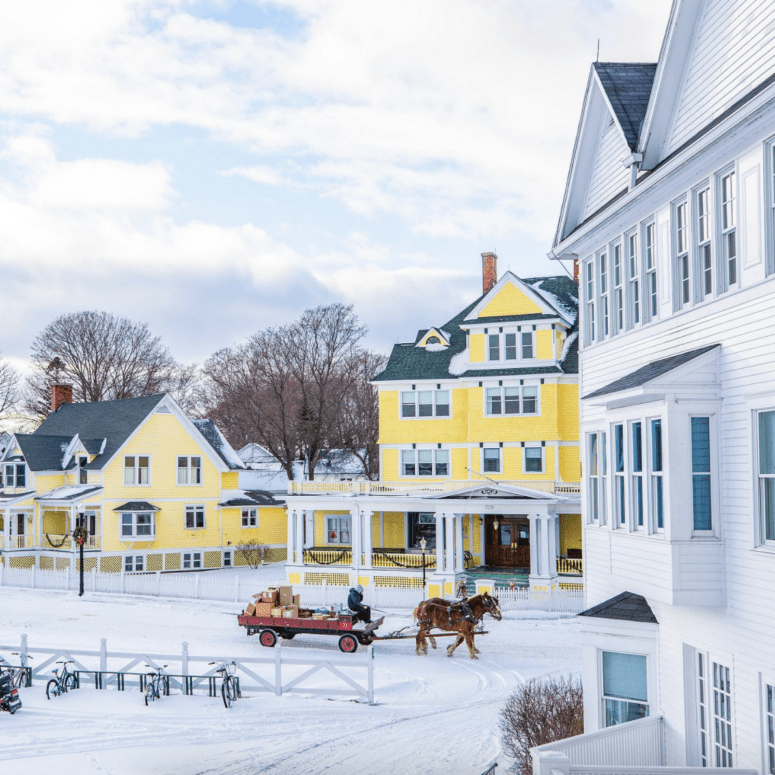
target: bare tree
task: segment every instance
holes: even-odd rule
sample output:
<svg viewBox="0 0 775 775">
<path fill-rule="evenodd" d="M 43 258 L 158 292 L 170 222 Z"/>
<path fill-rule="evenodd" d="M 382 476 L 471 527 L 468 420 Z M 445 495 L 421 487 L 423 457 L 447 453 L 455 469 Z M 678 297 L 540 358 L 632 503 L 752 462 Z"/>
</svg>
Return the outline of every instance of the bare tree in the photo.
<svg viewBox="0 0 775 775">
<path fill-rule="evenodd" d="M 0 419 L 15 408 L 19 400 L 20 395 L 19 386 L 19 375 L 6 359 L 0 359 Z"/>
<path fill-rule="evenodd" d="M 46 326 L 33 341 L 31 351 L 33 370 L 26 383 L 26 408 L 30 413 L 43 417 L 48 414 L 51 386 L 59 381 L 73 384 L 73 399 L 79 403 L 128 398 L 165 391 L 173 382 L 178 366 L 159 337 L 153 336 L 145 323 L 138 323 L 104 312 L 85 311 L 60 316 Z"/>
<path fill-rule="evenodd" d="M 509 756 L 515 760 L 514 770 L 521 775 L 532 775 L 533 769 L 530 748 L 583 733 L 583 695 L 581 682 L 576 678 L 533 679 L 521 685 L 507 700 L 501 711 L 500 728 L 503 745 Z"/>
<path fill-rule="evenodd" d="M 305 311 L 299 320 L 281 327 L 271 327 L 252 336 L 245 344 L 215 353 L 202 367 L 208 383 L 206 391 L 208 411 L 233 445 L 239 447 L 250 441 L 256 442 L 268 450 L 282 465 L 289 478 L 293 479 L 293 461 L 307 458 L 311 480 L 320 454 L 340 437 L 339 411 L 347 402 L 361 372 L 351 367 L 361 352 L 358 346 L 366 332 L 349 305 L 334 304 Z"/>
</svg>

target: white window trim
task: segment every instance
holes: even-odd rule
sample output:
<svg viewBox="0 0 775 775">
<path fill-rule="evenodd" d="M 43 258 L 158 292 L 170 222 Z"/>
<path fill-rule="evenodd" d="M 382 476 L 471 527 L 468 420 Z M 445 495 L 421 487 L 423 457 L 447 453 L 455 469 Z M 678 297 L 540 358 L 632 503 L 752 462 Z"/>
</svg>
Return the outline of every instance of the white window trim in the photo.
<svg viewBox="0 0 775 775">
<path fill-rule="evenodd" d="M 642 302 L 642 322 L 645 324 L 659 319 L 659 287 L 660 283 L 659 272 L 659 262 L 656 224 L 656 220 L 653 216 L 641 223 L 641 242 L 643 258 L 642 263 L 643 286 L 641 294 Z M 653 262 L 653 268 L 649 270 L 647 259 L 647 236 L 651 232 L 651 250 Z M 656 309 L 652 310 L 651 276 L 654 278 Z"/>
<path fill-rule="evenodd" d="M 626 288 L 625 296 L 627 309 L 626 321 L 627 331 L 643 325 L 643 301 L 642 260 L 639 229 L 634 227 L 623 234 L 625 273 L 624 281 Z M 635 242 L 635 260 L 636 264 L 634 276 L 631 276 L 630 260 L 631 256 L 630 247 L 630 241 L 634 236 Z M 637 306 L 635 298 L 634 288 L 637 288 Z M 635 320 L 636 305 L 639 319 Z"/>
<path fill-rule="evenodd" d="M 259 528 L 259 511 L 258 507 L 241 507 L 241 525 L 242 529 L 249 529 L 251 530 Z M 251 518 L 255 518 L 255 524 L 249 524 Z M 255 515 L 251 515 L 250 512 L 255 512 Z M 244 523 L 246 519 L 248 520 L 248 524 Z M 248 512 L 247 518 L 245 513 L 245 512 Z"/>
<path fill-rule="evenodd" d="M 612 336 L 610 295 L 611 285 L 611 264 L 609 251 L 604 248 L 595 255 L 596 288 L 599 313 L 597 340 L 602 341 Z M 602 286 L 605 278 L 605 290 Z M 605 265 L 606 271 L 601 271 Z"/>
<path fill-rule="evenodd" d="M 491 364 L 501 364 L 534 363 L 537 359 L 537 324 L 526 323 L 518 325 L 506 325 L 497 327 L 497 331 L 492 327 L 484 328 L 486 363 Z M 506 359 L 506 335 L 515 335 L 515 349 L 516 359 Z M 522 338 L 523 334 L 530 334 L 532 357 L 527 358 L 523 357 L 523 345 Z M 490 357 L 490 336 L 497 336 L 499 340 L 498 351 L 500 356 L 496 359 Z"/>
<path fill-rule="evenodd" d="M 186 504 L 184 508 L 184 530 L 199 530 L 206 529 L 207 525 L 207 512 L 205 504 Z M 194 521 L 196 524 L 196 514 L 199 509 L 202 513 L 203 523 L 200 527 L 195 525 L 191 527 L 187 525 L 189 509 L 194 511 Z"/>
<path fill-rule="evenodd" d="M 413 480 L 417 479 L 424 480 L 436 478 L 448 479 L 451 478 L 452 459 L 451 448 L 443 446 L 440 450 L 435 444 L 433 447 L 425 446 L 419 446 L 415 448 L 403 448 L 399 450 L 399 477 L 403 479 Z M 420 475 L 419 470 L 419 457 L 418 453 L 422 451 L 431 451 L 433 459 L 432 465 L 433 469 L 431 475 Z M 404 468 L 403 453 L 410 451 L 414 453 L 414 463 L 417 474 L 404 474 Z M 447 452 L 447 474 L 436 474 L 437 466 L 436 452 Z"/>
<path fill-rule="evenodd" d="M 693 188 L 691 193 L 692 211 L 692 241 L 693 271 L 696 279 L 694 291 L 694 304 L 700 304 L 714 299 L 718 296 L 717 289 L 718 268 L 717 259 L 716 220 L 716 208 L 714 187 L 708 178 Z M 708 236 L 704 242 L 700 243 L 700 197 L 703 192 L 707 192 L 707 218 L 709 219 Z M 710 245 L 710 254 L 711 290 L 706 295 L 705 288 L 705 269 L 701 249 L 704 244 Z"/>
<path fill-rule="evenodd" d="M 175 460 L 176 465 L 175 470 L 175 479 L 177 486 L 186 487 L 200 487 L 204 485 L 203 466 L 204 455 L 176 455 Z M 192 458 L 198 458 L 200 462 L 199 469 L 201 481 L 198 483 L 190 481 L 192 472 L 194 468 L 191 464 Z M 186 473 L 186 481 L 182 482 L 178 481 L 178 475 L 181 468 L 178 464 L 179 458 L 183 458 L 187 461 L 185 469 Z"/>
<path fill-rule="evenodd" d="M 741 269 L 742 269 L 740 250 L 739 185 L 739 176 L 736 163 L 734 162 L 715 173 L 715 232 L 718 258 L 717 267 L 719 278 L 717 287 L 720 294 L 740 288 Z M 727 233 L 734 229 L 736 254 L 735 258 L 736 278 L 734 283 L 729 283 L 727 260 L 724 247 L 723 206 L 723 180 L 730 174 L 734 175 L 733 194 L 733 213 L 734 225 Z"/>
<path fill-rule="evenodd" d="M 620 238 L 609 244 L 610 268 L 611 308 L 612 323 L 611 326 L 611 335 L 614 336 L 626 330 L 627 326 L 627 307 L 625 281 L 624 250 L 622 239 Z M 615 263 L 614 256 L 618 249 L 619 256 L 620 280 L 618 286 L 616 282 Z M 619 318 L 617 306 L 617 296 L 621 296 L 621 325 L 619 325 Z"/>
<path fill-rule="evenodd" d="M 597 340 L 596 300 L 597 298 L 597 282 L 595 268 L 595 260 L 593 255 L 582 265 L 582 274 L 581 278 L 585 309 L 586 309 L 584 339 L 587 346 L 593 345 Z"/>
<path fill-rule="evenodd" d="M 144 554 L 127 554 L 122 557 L 123 562 L 122 567 L 124 573 L 132 573 L 147 572 L 146 558 Z M 131 563 L 131 568 L 127 568 L 127 563 L 128 559 Z M 138 559 L 142 567 L 137 568 Z"/>
<path fill-rule="evenodd" d="M 16 489 L 20 487 L 29 488 L 30 472 L 25 462 L 12 461 L 3 464 L 3 475 L 2 482 L 0 482 L 0 487 L 4 486 Z M 22 486 L 18 484 L 18 471 L 21 466 L 24 470 L 24 478 L 25 482 Z M 12 468 L 13 472 L 13 484 L 7 484 L 7 472 L 8 468 Z"/>
<path fill-rule="evenodd" d="M 691 538 L 699 539 L 718 538 L 720 534 L 721 514 L 720 508 L 718 454 L 716 449 L 718 436 L 717 421 L 717 413 L 710 411 L 697 411 L 688 414 L 687 427 L 688 439 L 687 437 L 688 459 L 687 463 L 689 488 L 689 511 L 691 520 L 690 527 Z M 710 476 L 711 506 L 711 530 L 694 530 L 693 495 L 693 482 L 691 436 L 691 418 L 709 418 Z"/>
<path fill-rule="evenodd" d="M 126 487 L 152 487 L 152 459 L 150 455 L 143 453 L 138 454 L 127 454 L 123 456 L 122 478 L 123 486 Z M 125 478 L 125 472 L 127 467 L 126 462 L 127 458 L 134 458 L 136 462 L 134 468 L 134 478 L 135 480 L 139 479 L 138 472 L 140 468 L 138 459 L 144 457 L 148 459 L 148 482 L 144 484 L 138 483 L 136 480 L 134 483 L 126 483 Z"/>
<path fill-rule="evenodd" d="M 156 512 L 152 511 L 137 511 L 131 512 L 127 511 L 119 512 L 118 530 L 119 534 L 119 540 L 123 542 L 130 541 L 155 541 Z M 150 514 L 150 526 L 151 530 L 150 534 L 137 534 L 137 516 Z M 132 533 L 129 535 L 123 535 L 123 514 L 131 514 L 133 518 L 132 521 Z"/>
<path fill-rule="evenodd" d="M 234 555 L 233 550 L 229 549 L 230 550 L 224 549 L 222 552 L 222 567 L 235 567 L 234 562 Z M 228 563 L 226 562 L 228 557 Z"/>
<path fill-rule="evenodd" d="M 630 495 L 631 531 L 641 533 L 645 532 L 648 522 L 648 513 L 650 509 L 647 487 L 647 467 L 644 458 L 644 429 L 645 421 L 640 417 L 629 420 L 626 427 L 628 436 L 626 443 L 629 447 L 629 455 L 630 465 L 626 473 L 629 479 L 630 488 Z M 634 426 L 640 423 L 641 469 L 638 473 L 634 469 Z M 638 524 L 638 518 L 636 498 L 637 490 L 635 483 L 640 478 L 642 524 Z"/>
<path fill-rule="evenodd" d="M 328 514 L 324 514 L 324 524 L 326 544 L 327 546 L 340 547 L 352 547 L 352 514 Z M 329 535 L 328 519 L 345 519 L 349 520 L 350 525 L 349 529 L 350 541 L 346 543 L 338 542 L 331 542 Z M 339 529 L 337 529 L 336 533 L 340 533 Z"/>
<path fill-rule="evenodd" d="M 399 389 L 398 401 L 399 405 L 398 410 L 399 420 L 409 421 L 444 420 L 448 420 L 453 418 L 453 392 L 452 388 L 436 388 L 434 382 L 434 387 L 418 387 L 414 389 Z M 428 416 L 419 416 L 419 392 L 433 392 L 433 413 Z M 447 392 L 449 395 L 449 413 L 446 415 L 436 415 L 436 408 L 437 404 L 436 397 L 437 392 Z M 415 416 L 403 416 L 403 394 L 415 392 Z"/>
<path fill-rule="evenodd" d="M 204 568 L 204 560 L 203 558 L 204 554 L 203 550 L 193 549 L 181 553 L 181 558 L 180 562 L 181 566 L 181 570 L 200 570 Z M 185 556 L 190 554 L 190 567 L 185 567 Z M 198 567 L 194 565 L 198 558 L 199 563 Z"/>
<path fill-rule="evenodd" d="M 766 276 L 772 275 L 775 271 L 775 137 L 765 141 L 765 229 L 766 251 Z"/>
<path fill-rule="evenodd" d="M 665 531 L 665 525 L 667 521 L 667 505 L 669 500 L 667 490 L 665 432 L 665 419 L 660 415 L 652 415 L 645 418 L 644 444 L 645 454 L 644 476 L 648 478 L 645 484 L 646 509 L 648 532 L 652 535 L 663 536 Z M 653 456 L 652 423 L 655 419 L 661 422 L 661 445 L 662 467 L 661 471 L 656 472 L 653 467 Z M 661 478 L 662 484 L 662 514 L 663 522 L 662 527 L 658 527 L 657 522 L 655 484 L 655 477 Z"/>
<path fill-rule="evenodd" d="M 499 419 L 507 418 L 534 417 L 541 415 L 541 384 L 517 384 L 489 385 L 485 383 L 482 389 L 483 403 L 483 413 L 485 417 Z M 493 414 L 489 412 L 488 390 L 497 389 L 501 390 L 501 401 L 503 409 L 505 410 L 505 388 L 519 388 L 520 413 L 505 414 L 505 411 L 499 414 Z M 522 413 L 523 397 L 523 388 L 536 388 L 536 411 L 531 413 Z"/>
<path fill-rule="evenodd" d="M 487 444 L 484 447 L 480 448 L 480 471 L 484 474 L 495 474 L 502 475 L 504 472 L 504 463 L 503 448 L 497 445 Z M 499 471 L 487 471 L 485 468 L 485 458 L 484 454 L 485 450 L 491 450 L 494 449 L 499 451 Z"/>
<path fill-rule="evenodd" d="M 683 195 L 672 202 L 670 208 L 671 232 L 670 239 L 671 243 L 672 267 L 672 274 L 674 282 L 674 301 L 673 306 L 675 312 L 693 307 L 696 296 L 694 289 L 695 264 L 692 247 L 694 243 L 693 236 L 693 209 L 687 195 Z M 685 239 L 684 250 L 679 252 L 679 236 L 678 213 L 680 208 L 685 208 L 684 227 Z M 683 298 L 684 290 L 680 258 L 685 256 L 686 268 L 688 272 L 688 298 L 685 302 Z"/>
<path fill-rule="evenodd" d="M 611 458 L 613 463 L 611 467 L 611 476 L 613 488 L 612 530 L 629 531 L 632 517 L 630 504 L 629 459 L 629 447 L 627 435 L 629 420 L 622 419 L 611 423 L 609 431 L 610 435 Z M 622 425 L 623 435 L 623 472 L 616 472 L 616 442 L 615 429 L 617 425 Z M 620 475 L 623 479 L 624 487 L 624 495 L 622 499 L 625 508 L 624 521 L 620 520 L 619 507 L 620 503 L 617 480 Z"/>
<path fill-rule="evenodd" d="M 522 450 L 521 459 L 522 457 L 522 473 L 526 476 L 531 476 L 544 475 L 547 473 L 546 466 L 546 460 L 545 447 L 539 443 L 526 443 Z M 541 449 L 541 471 L 528 471 L 526 468 L 527 460 L 526 449 Z"/>
<path fill-rule="evenodd" d="M 612 641 L 610 646 L 603 648 L 599 647 L 596 649 L 597 655 L 597 677 L 598 689 L 597 693 L 599 710 L 600 729 L 609 729 L 615 727 L 605 727 L 605 721 L 606 717 L 605 708 L 606 695 L 604 694 L 603 653 L 605 652 L 638 656 L 646 657 L 646 676 L 647 698 L 645 703 L 639 701 L 622 699 L 621 701 L 637 704 L 645 704 L 649 711 L 646 717 L 653 716 L 654 702 L 652 695 L 652 683 L 651 679 L 652 665 L 652 654 L 641 651 L 632 651 L 624 648 L 620 648 L 616 642 Z M 615 700 L 621 698 L 609 697 Z"/>
</svg>

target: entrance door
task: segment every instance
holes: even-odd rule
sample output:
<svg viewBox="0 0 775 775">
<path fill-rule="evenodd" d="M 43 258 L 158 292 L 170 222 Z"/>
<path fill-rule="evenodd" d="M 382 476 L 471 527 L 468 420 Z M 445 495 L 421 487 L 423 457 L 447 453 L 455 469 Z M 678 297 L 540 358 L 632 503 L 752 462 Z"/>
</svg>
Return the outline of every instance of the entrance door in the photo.
<svg viewBox="0 0 775 775">
<path fill-rule="evenodd" d="M 487 519 L 486 530 L 486 548 L 485 559 L 487 565 L 499 567 L 530 568 L 529 522 L 525 517 L 495 516 Z"/>
</svg>

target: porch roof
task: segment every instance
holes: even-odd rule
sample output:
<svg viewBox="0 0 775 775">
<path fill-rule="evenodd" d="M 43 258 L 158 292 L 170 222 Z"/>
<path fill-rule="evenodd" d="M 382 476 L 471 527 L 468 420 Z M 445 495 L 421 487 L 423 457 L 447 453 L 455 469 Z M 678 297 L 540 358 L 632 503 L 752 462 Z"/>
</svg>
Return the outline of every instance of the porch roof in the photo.
<svg viewBox="0 0 775 775">
<path fill-rule="evenodd" d="M 577 614 L 581 616 L 602 618 L 659 624 L 647 601 L 643 596 L 625 591 L 614 597 Z"/>
<path fill-rule="evenodd" d="M 272 493 L 262 490 L 228 490 L 222 492 L 223 501 L 218 505 L 222 507 L 263 506 L 272 506 L 281 507 L 285 505 L 285 501 L 276 497 Z"/>
<path fill-rule="evenodd" d="M 18 502 L 23 501 L 31 497 L 34 493 L 33 491 L 29 491 L 21 493 L 5 493 L 0 490 L 0 507 L 4 507 L 12 505 Z"/>
<path fill-rule="evenodd" d="M 102 486 L 88 485 L 69 485 L 60 487 L 37 496 L 35 499 L 42 502 L 50 501 L 63 502 L 72 502 L 79 501 L 88 496 L 96 494 L 102 490 Z"/>
<path fill-rule="evenodd" d="M 132 512 L 160 511 L 159 507 L 154 506 L 148 502 L 142 501 L 134 501 L 132 502 L 128 502 L 113 509 L 113 511 Z"/>
</svg>

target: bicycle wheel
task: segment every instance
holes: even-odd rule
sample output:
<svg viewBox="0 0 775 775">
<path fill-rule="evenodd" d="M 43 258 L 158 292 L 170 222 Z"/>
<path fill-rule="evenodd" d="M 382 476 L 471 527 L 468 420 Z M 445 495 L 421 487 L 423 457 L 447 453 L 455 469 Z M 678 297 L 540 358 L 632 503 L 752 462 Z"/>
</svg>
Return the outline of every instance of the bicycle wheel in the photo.
<svg viewBox="0 0 775 775">
<path fill-rule="evenodd" d="M 59 685 L 57 679 L 52 679 L 47 683 L 46 690 L 46 697 L 50 700 L 52 696 L 56 696 L 60 694 Z"/>
<path fill-rule="evenodd" d="M 229 687 L 230 683 L 227 677 L 223 679 L 221 690 L 222 698 L 225 706 L 227 709 L 231 707 L 232 702 L 231 692 Z"/>
<path fill-rule="evenodd" d="M 145 690 L 145 705 L 148 706 L 150 702 L 154 701 L 156 698 L 156 693 L 155 688 L 153 682 L 149 681 L 146 685 Z"/>
<path fill-rule="evenodd" d="M 64 687 L 65 691 L 68 691 L 76 688 L 76 678 L 73 674 L 68 674 L 65 679 L 64 683 Z"/>
<path fill-rule="evenodd" d="M 239 698 L 239 694 L 237 688 L 237 681 L 232 677 L 229 682 L 230 691 L 232 699 L 232 702 L 237 702 L 235 701 Z"/>
</svg>

